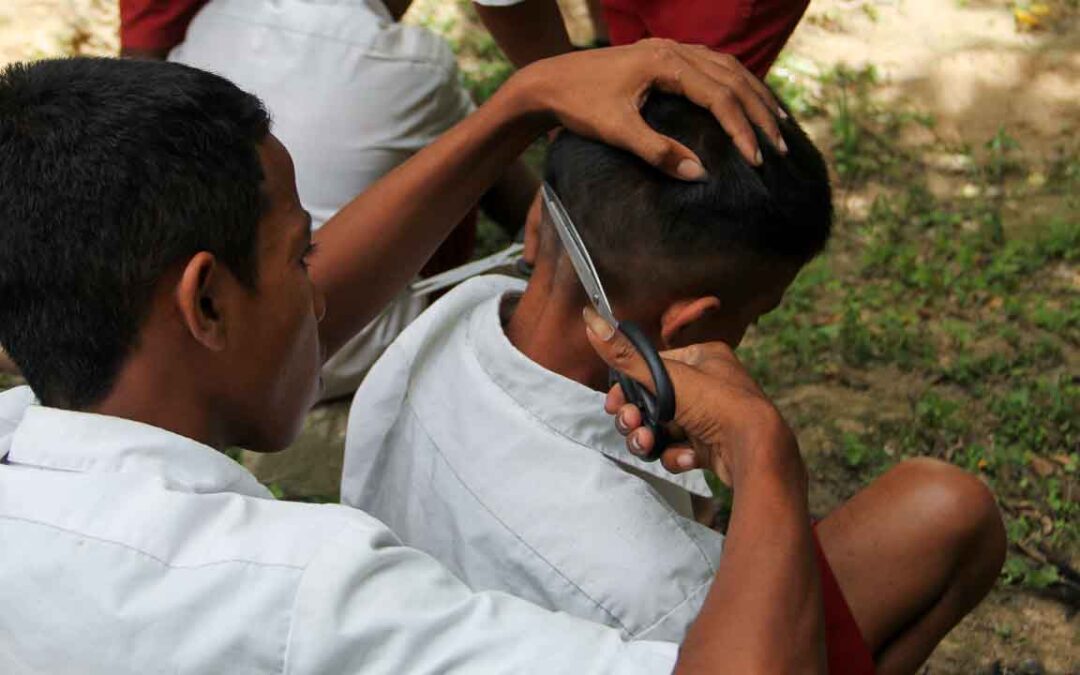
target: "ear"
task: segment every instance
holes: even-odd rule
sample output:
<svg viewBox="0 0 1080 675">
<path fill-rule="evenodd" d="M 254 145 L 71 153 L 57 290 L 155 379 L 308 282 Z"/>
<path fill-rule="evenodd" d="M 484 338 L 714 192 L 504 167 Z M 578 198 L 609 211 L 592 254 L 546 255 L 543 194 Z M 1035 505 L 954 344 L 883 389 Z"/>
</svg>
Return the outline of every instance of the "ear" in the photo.
<svg viewBox="0 0 1080 675">
<path fill-rule="evenodd" d="M 225 324 L 222 308 L 223 304 L 222 287 L 224 269 L 212 254 L 204 251 L 193 256 L 184 268 L 176 289 L 176 302 L 186 327 L 193 339 L 213 351 L 223 351 L 227 345 Z"/>
<path fill-rule="evenodd" d="M 721 301 L 716 295 L 696 298 L 678 300 L 669 305 L 660 318 L 661 339 L 665 349 L 669 349 L 675 346 L 676 338 L 684 329 L 697 322 L 707 315 L 714 313 L 721 307 Z"/>
<path fill-rule="evenodd" d="M 524 229 L 524 246 L 522 254 L 523 260 L 530 265 L 535 265 L 537 256 L 540 246 L 540 227 L 542 215 L 542 209 L 541 192 L 538 190 L 527 214 Z"/>
</svg>

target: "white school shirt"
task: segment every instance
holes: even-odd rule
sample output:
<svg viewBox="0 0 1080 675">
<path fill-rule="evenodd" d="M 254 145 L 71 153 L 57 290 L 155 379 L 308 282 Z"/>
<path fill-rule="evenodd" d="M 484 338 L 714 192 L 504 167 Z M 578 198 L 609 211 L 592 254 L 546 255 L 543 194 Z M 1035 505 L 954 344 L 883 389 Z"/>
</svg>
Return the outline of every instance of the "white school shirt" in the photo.
<svg viewBox="0 0 1080 675">
<path fill-rule="evenodd" d="M 262 99 L 273 119 L 272 131 L 293 156 L 299 200 L 310 213 L 316 229 L 368 187 L 468 115 L 475 107 L 461 83 L 454 55 L 445 40 L 424 28 L 396 23 L 380 0 L 211 0 L 192 20 L 183 42 L 171 52 L 168 59 L 217 73 Z M 372 363 L 400 331 L 423 310 L 427 303 L 404 292 L 324 366 L 324 398 L 333 398 L 353 392 Z"/>
<path fill-rule="evenodd" d="M 665 673 L 671 671 L 678 646 L 669 643 L 624 641 L 617 631 L 563 614 L 552 613 L 503 593 L 474 593 L 426 554 L 404 547 L 379 520 L 346 506 L 279 502 L 242 467 L 214 449 L 158 428 L 118 418 L 34 406 L 27 388 L 0 393 L 0 673 L 56 675 L 314 673 Z"/>
<path fill-rule="evenodd" d="M 508 591 L 543 606 L 617 627 L 625 637 L 680 641 L 699 610 L 714 577 L 723 537 L 691 519 L 688 488 L 701 495 L 710 494 L 700 471 L 673 477 L 657 463 L 645 463 L 630 454 L 603 408 L 604 395 L 543 368 L 516 350 L 503 333 L 500 304 L 525 289 L 522 281 L 493 275 L 472 279 L 445 295 L 404 331 L 370 371 L 352 403 L 344 463 L 341 499 L 382 519 L 407 544 L 430 553 L 473 588 Z"/>
</svg>

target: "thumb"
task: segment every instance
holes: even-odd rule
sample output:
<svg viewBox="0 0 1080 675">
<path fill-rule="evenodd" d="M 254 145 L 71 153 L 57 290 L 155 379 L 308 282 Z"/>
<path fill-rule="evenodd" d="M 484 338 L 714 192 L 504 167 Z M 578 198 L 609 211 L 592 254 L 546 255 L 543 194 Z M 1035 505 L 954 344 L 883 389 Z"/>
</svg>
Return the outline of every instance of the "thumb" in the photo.
<svg viewBox="0 0 1080 675">
<path fill-rule="evenodd" d="M 622 126 L 625 135 L 618 139 L 609 139 L 610 144 L 617 145 L 641 158 L 661 171 L 676 179 L 693 182 L 706 180 L 707 174 L 700 160 L 694 152 L 679 142 L 654 130 L 641 117 L 636 110 Z"/>
<path fill-rule="evenodd" d="M 646 363 L 628 339 L 591 307 L 587 305 L 583 310 L 583 317 L 585 321 L 587 337 L 591 345 L 597 353 L 610 367 L 627 375 L 633 379 L 643 383 L 652 391 L 653 387 Z"/>
<path fill-rule="evenodd" d="M 583 315 L 587 328 L 587 337 L 597 354 L 612 368 L 627 375 L 632 379 L 644 385 L 651 393 L 656 394 L 655 385 L 649 367 L 644 359 L 625 335 L 619 331 L 596 312 L 592 307 L 586 306 L 583 310 Z M 666 359 L 661 355 L 673 384 L 678 389 L 677 381 L 689 378 L 691 368 L 681 362 Z M 681 397 L 676 397 L 676 406 L 678 407 Z"/>
</svg>

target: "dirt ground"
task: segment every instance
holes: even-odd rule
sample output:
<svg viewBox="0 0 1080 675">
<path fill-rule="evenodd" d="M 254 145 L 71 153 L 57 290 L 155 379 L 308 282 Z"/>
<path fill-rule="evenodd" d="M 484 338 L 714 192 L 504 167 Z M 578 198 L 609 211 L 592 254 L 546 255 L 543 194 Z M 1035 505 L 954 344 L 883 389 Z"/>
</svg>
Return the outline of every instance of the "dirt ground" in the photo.
<svg viewBox="0 0 1080 675">
<path fill-rule="evenodd" d="M 1029 30 L 1005 0 L 813 0 L 779 67 L 809 73 L 843 62 L 855 66 L 872 63 L 878 69 L 885 97 L 934 115 L 936 135 L 947 142 L 980 146 L 1002 126 L 1021 141 L 1021 152 L 1030 157 L 1048 157 L 1063 147 L 1076 147 L 1080 120 L 1080 34 L 1074 12 L 1041 17 L 1038 30 Z M 1028 592 L 1005 589 L 997 591 L 943 642 L 923 673 L 1031 673 L 1080 674 L 1080 619 L 1059 602 Z M 71 53 L 112 54 L 116 48 L 114 3 L 104 0 L 5 0 L 0 6 L 0 63 Z M 271 461 L 247 458 L 265 482 L 274 482 L 292 495 L 328 495 L 336 492 L 346 404 L 316 410 L 298 447 Z M 905 386 L 899 374 L 857 393 L 825 384 L 807 385 L 783 392 L 780 403 L 787 411 L 813 410 L 816 414 L 879 405 L 881 389 Z M 824 510 L 835 504 L 851 486 L 822 483 L 814 491 L 815 509 Z M 845 194 L 846 206 L 856 208 L 870 199 L 865 191 Z M 943 192 L 962 188 L 944 178 L 930 186 Z M 297 470 L 299 456 L 305 466 L 320 465 L 319 475 Z M 815 448 L 812 427 L 803 445 Z M 578 36 L 587 35 L 588 27 L 576 26 Z"/>
</svg>

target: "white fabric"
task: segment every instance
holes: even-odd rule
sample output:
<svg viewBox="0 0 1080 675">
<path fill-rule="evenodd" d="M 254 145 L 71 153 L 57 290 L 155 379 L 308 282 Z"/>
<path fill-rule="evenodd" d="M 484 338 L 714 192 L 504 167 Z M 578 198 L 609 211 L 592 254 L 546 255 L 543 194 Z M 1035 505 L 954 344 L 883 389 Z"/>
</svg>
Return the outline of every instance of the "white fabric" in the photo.
<svg viewBox="0 0 1080 675">
<path fill-rule="evenodd" d="M 474 106 L 459 80 L 455 59 L 445 40 L 422 28 L 397 24 L 379 0 L 211 0 L 191 22 L 184 42 L 171 52 L 169 59 L 220 74 L 262 99 L 273 117 L 273 132 L 292 154 L 300 199 L 318 228 L 358 194 L 470 113 Z M 351 393 L 383 349 L 427 304 L 404 292 L 368 327 L 328 362 L 324 370 L 324 397 L 331 398 Z"/>
<path fill-rule="evenodd" d="M 473 593 L 427 555 L 403 546 L 383 524 L 364 513 L 343 506 L 278 502 L 242 467 L 215 450 L 161 429 L 122 419 L 31 405 L 26 388 L 0 393 L 0 447 L 8 448 L 5 464 L 0 464 L 0 673 L 105 674 L 388 673 L 669 673 L 676 657 L 676 644 L 623 641 L 616 630 L 545 610 L 500 593 Z"/>
<path fill-rule="evenodd" d="M 688 488 L 702 495 L 710 494 L 700 472 L 674 477 L 656 463 L 645 463 L 630 455 L 602 407 L 604 395 L 542 368 L 515 349 L 503 333 L 499 304 L 525 288 L 522 281 L 495 275 L 471 279 L 444 296 L 408 327 L 372 368 L 353 401 L 346 446 L 341 498 L 385 521 L 405 543 L 432 554 L 473 588 L 510 591 L 533 602 L 617 627 L 625 637 L 680 640 L 697 613 L 714 576 L 722 545 L 722 536 L 690 519 Z M 625 465 L 650 478 L 654 486 L 621 467 Z M 666 491 L 675 507 L 659 494 Z"/>
</svg>

